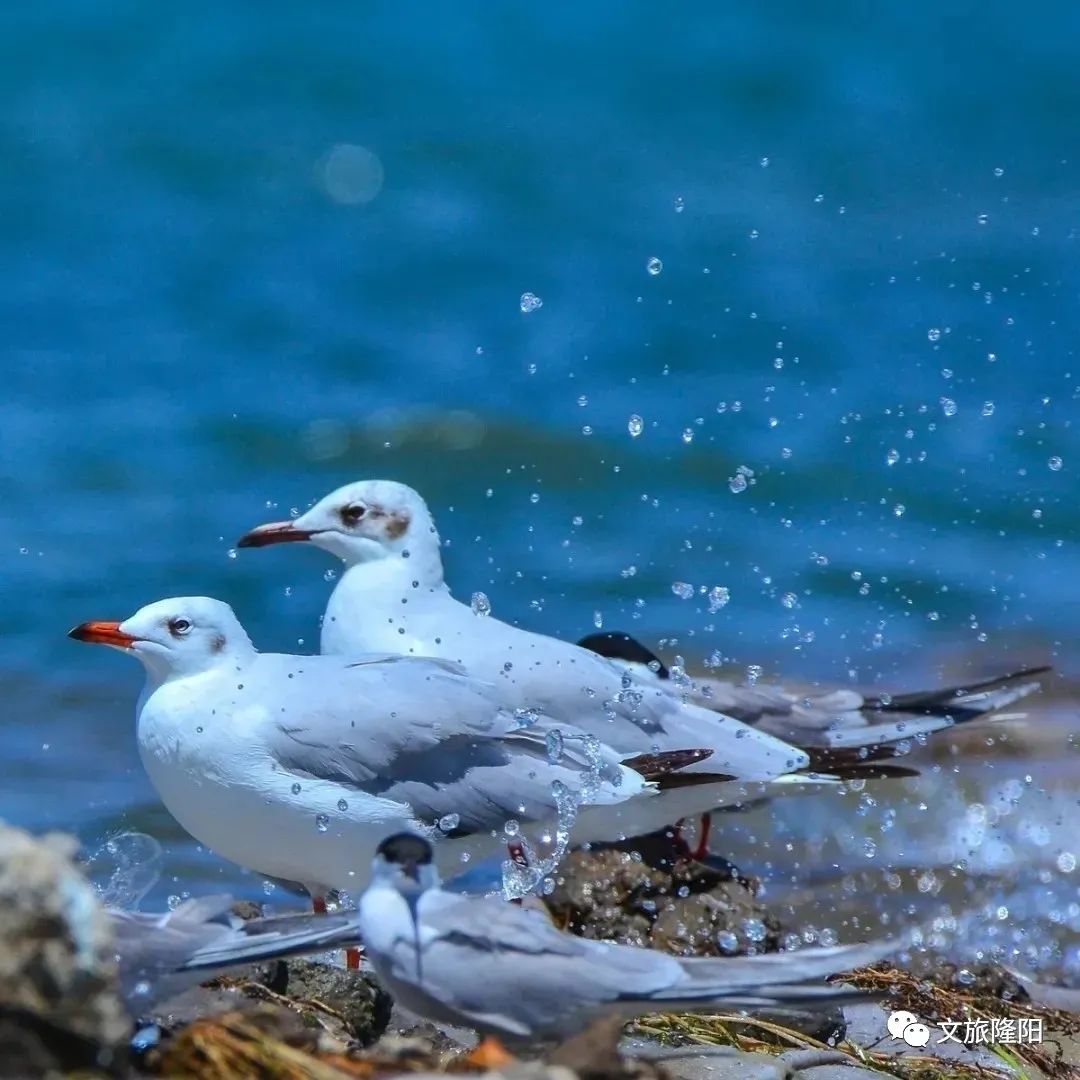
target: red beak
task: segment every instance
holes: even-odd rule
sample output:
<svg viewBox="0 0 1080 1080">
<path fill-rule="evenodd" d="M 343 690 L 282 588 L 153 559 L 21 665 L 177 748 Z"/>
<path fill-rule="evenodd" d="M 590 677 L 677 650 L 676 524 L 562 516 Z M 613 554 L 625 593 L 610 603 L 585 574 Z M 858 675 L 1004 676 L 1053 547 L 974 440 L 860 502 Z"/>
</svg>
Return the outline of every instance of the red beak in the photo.
<svg viewBox="0 0 1080 1080">
<path fill-rule="evenodd" d="M 282 543 L 307 541 L 314 535 L 313 531 L 297 529 L 292 522 L 275 522 L 259 526 L 240 538 L 235 545 L 239 548 L 261 547 Z"/>
<path fill-rule="evenodd" d="M 68 636 L 76 640 L 91 643 L 106 644 L 121 648 L 131 648 L 134 643 L 138 639 L 120 630 L 120 623 L 113 621 L 89 621 L 81 624 L 70 631 Z"/>
</svg>

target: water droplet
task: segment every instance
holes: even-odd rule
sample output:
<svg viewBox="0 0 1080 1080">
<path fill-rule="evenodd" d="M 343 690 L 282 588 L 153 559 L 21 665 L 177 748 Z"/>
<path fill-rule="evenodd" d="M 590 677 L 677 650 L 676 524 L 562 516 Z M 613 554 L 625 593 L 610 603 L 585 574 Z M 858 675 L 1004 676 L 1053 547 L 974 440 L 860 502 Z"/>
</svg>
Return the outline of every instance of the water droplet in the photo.
<svg viewBox="0 0 1080 1080">
<path fill-rule="evenodd" d="M 714 614 L 728 604 L 730 600 L 730 593 L 728 588 L 721 586 L 715 586 L 708 592 L 708 610 L 710 614 Z"/>
<path fill-rule="evenodd" d="M 230 548 L 227 552 L 227 557 L 231 559 L 237 559 L 237 552 L 235 548 Z"/>
<path fill-rule="evenodd" d="M 1058 855 L 1056 862 L 1057 868 L 1064 873 L 1071 873 L 1076 869 L 1077 863 L 1076 856 L 1070 852 L 1063 852 Z"/>
<path fill-rule="evenodd" d="M 644 427 L 644 422 L 642 417 L 637 414 L 632 414 L 629 418 L 627 427 L 631 436 L 636 438 L 642 434 Z"/>
<path fill-rule="evenodd" d="M 343 798 L 338 800 L 337 804 L 337 808 L 340 812 L 345 813 L 348 809 L 348 802 Z"/>
<path fill-rule="evenodd" d="M 941 337 L 941 330 L 938 328 L 930 328 L 927 333 L 928 340 L 931 342 L 938 342 Z"/>
<path fill-rule="evenodd" d="M 995 410 L 995 403 L 992 401 L 985 401 L 981 409 L 981 416 L 988 417 L 993 415 Z"/>
<path fill-rule="evenodd" d="M 895 465 L 900 458 L 899 452 L 895 449 L 890 449 L 886 455 L 886 464 L 889 466 Z"/>
<path fill-rule="evenodd" d="M 743 924 L 743 930 L 748 940 L 755 943 L 759 943 L 765 940 L 767 936 L 767 929 L 763 921 L 756 919 L 746 919 Z"/>
<path fill-rule="evenodd" d="M 547 756 L 550 763 L 556 764 L 562 759 L 565 747 L 563 737 L 561 732 L 558 728 L 550 730 L 545 737 L 545 743 Z"/>
<path fill-rule="evenodd" d="M 746 490 L 748 486 L 748 482 L 746 476 L 740 472 L 729 478 L 729 488 L 731 492 L 737 494 Z"/>
<path fill-rule="evenodd" d="M 906 511 L 906 508 L 904 504 L 896 504 L 893 508 L 893 512 L 894 516 L 899 517 L 903 516 Z"/>
<path fill-rule="evenodd" d="M 657 276 L 663 271 L 663 263 L 658 257 L 652 257 L 647 261 L 646 268 L 648 273 L 652 276 Z"/>
<path fill-rule="evenodd" d="M 748 684 L 755 685 L 762 675 L 764 671 L 762 666 L 755 664 L 750 664 L 746 670 Z"/>
<path fill-rule="evenodd" d="M 520 833 L 520 826 L 518 821 L 514 819 L 508 819 L 504 825 L 504 835 L 508 837 L 517 837 Z"/>
<path fill-rule="evenodd" d="M 716 940 L 718 949 L 722 952 L 729 954 L 737 953 L 739 949 L 739 942 L 737 936 L 731 931 L 726 930 L 718 932 Z"/>
<path fill-rule="evenodd" d="M 978 224 L 982 226 L 986 225 L 988 223 L 989 215 L 985 213 L 978 214 L 976 219 Z"/>
<path fill-rule="evenodd" d="M 786 592 L 781 598 L 781 602 L 784 607 L 790 609 L 794 608 L 798 601 L 797 595 L 792 592 Z"/>
<path fill-rule="evenodd" d="M 683 442 L 686 444 L 692 443 L 694 436 L 693 430 L 690 428 L 685 428 L 682 433 L 681 437 Z"/>
<path fill-rule="evenodd" d="M 993 171 L 993 175 L 999 179 L 1004 173 L 1004 169 L 1000 167 L 995 167 Z"/>
<path fill-rule="evenodd" d="M 941 397 L 939 403 L 946 417 L 951 417 L 957 414 L 958 408 L 957 404 L 953 399 L 946 397 Z"/>
<path fill-rule="evenodd" d="M 471 608 L 474 614 L 480 616 L 486 616 L 490 615 L 491 609 L 491 604 L 489 599 L 485 593 L 481 592 L 473 592 L 471 599 Z"/>
<path fill-rule="evenodd" d="M 291 791 L 293 795 L 297 795 L 301 793 L 302 788 L 300 783 L 297 782 L 292 784 Z"/>
<path fill-rule="evenodd" d="M 681 599 L 691 599 L 694 593 L 694 589 L 691 584 L 684 582 L 674 582 L 671 587 L 674 594 Z"/>
<path fill-rule="evenodd" d="M 1060 471 L 1063 467 L 1063 461 L 1061 457 L 1057 456 L 1052 456 L 1048 462 L 1048 467 L 1053 471 Z"/>
<path fill-rule="evenodd" d="M 683 197 L 679 196 L 674 199 L 674 209 L 676 213 L 681 213 L 685 210 L 685 205 Z"/>
<path fill-rule="evenodd" d="M 329 816 L 323 812 L 316 815 L 315 820 L 317 830 L 321 832 L 327 832 L 329 825 Z"/>
<path fill-rule="evenodd" d="M 438 826 L 443 833 L 451 833 L 457 828 L 460 822 L 460 815 L 456 813 L 451 813 L 443 816 L 439 819 Z"/>
<path fill-rule="evenodd" d="M 538 296 L 530 292 L 526 292 L 521 295 L 520 302 L 520 310 L 524 313 L 530 313 L 535 311 L 542 307 L 543 303 L 542 299 Z"/>
</svg>

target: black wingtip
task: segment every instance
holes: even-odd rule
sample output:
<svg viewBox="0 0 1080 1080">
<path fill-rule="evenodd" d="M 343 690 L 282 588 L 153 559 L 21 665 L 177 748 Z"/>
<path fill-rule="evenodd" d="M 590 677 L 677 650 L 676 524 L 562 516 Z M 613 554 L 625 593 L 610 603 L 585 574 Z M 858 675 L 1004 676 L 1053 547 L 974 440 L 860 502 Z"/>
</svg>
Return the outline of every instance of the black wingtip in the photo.
<svg viewBox="0 0 1080 1080">
<path fill-rule="evenodd" d="M 972 683 L 927 691 L 920 691 L 883 697 L 867 698 L 863 709 L 878 712 L 912 712 L 933 715 L 952 712 L 964 706 L 964 698 L 976 694 L 1004 688 L 1045 675 L 1053 670 L 1052 665 L 1040 665 L 989 678 Z M 976 715 L 986 712 L 986 708 L 976 709 Z"/>
<path fill-rule="evenodd" d="M 577 642 L 578 646 L 606 658 L 650 666 L 660 679 L 668 679 L 670 674 L 668 669 L 656 655 L 629 634 L 617 630 L 586 635 Z"/>
<path fill-rule="evenodd" d="M 655 781 L 711 757 L 714 750 L 702 748 L 644 753 L 622 761 L 623 765 L 637 772 L 647 780 Z"/>
</svg>

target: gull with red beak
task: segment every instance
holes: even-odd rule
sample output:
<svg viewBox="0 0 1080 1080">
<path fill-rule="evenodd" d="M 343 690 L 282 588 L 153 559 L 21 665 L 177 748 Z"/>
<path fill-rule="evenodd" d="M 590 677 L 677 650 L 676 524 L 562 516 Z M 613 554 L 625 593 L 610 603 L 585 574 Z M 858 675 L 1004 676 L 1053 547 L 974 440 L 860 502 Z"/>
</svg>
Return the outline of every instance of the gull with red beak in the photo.
<svg viewBox="0 0 1080 1080">
<path fill-rule="evenodd" d="M 1039 688 L 1040 667 L 970 685 L 912 694 L 865 696 L 849 688 L 811 695 L 761 683 L 746 685 L 711 679 L 670 678 L 660 661 L 627 635 L 593 635 L 581 646 L 514 627 L 491 616 L 487 604 L 473 608 L 454 599 L 444 579 L 439 537 L 430 510 L 417 492 L 401 483 L 379 480 L 354 482 L 330 493 L 293 521 L 259 526 L 240 539 L 239 548 L 304 540 L 342 559 L 346 567 L 329 601 L 322 624 L 322 653 L 348 656 L 376 650 L 435 656 L 461 663 L 473 676 L 494 683 L 509 706 L 538 708 L 557 719 L 569 719 L 624 752 L 640 751 L 643 741 L 664 748 L 680 745 L 708 746 L 714 755 L 699 768 L 723 769 L 741 777 L 757 777 L 781 764 L 787 769 L 845 767 L 906 752 L 914 738 L 999 710 Z"/>
<path fill-rule="evenodd" d="M 118 647 L 143 662 L 148 680 L 137 704 L 137 740 L 142 761 L 166 808 L 195 839 L 224 857 L 265 875 L 302 883 L 314 898 L 364 887 L 377 845 L 387 832 L 405 829 L 430 837 L 443 872 L 459 872 L 464 861 L 499 853 L 509 838 L 526 837 L 539 854 L 575 843 L 619 840 L 659 829 L 676 817 L 747 798 L 747 786 L 718 771 L 684 776 L 682 766 L 709 757 L 706 748 L 640 755 L 631 760 L 569 723 L 558 723 L 538 712 L 509 709 L 494 690 L 443 660 L 380 655 L 355 658 L 259 654 L 227 604 L 201 596 L 153 602 L 122 623 L 87 622 L 70 632 L 78 640 Z"/>
</svg>

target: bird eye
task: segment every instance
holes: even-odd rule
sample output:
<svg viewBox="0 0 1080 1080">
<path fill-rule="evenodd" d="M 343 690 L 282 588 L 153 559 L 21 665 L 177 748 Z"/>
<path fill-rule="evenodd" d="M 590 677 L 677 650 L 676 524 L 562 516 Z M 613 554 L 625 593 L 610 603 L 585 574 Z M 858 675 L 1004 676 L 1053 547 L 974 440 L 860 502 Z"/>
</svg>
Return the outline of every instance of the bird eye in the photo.
<svg viewBox="0 0 1080 1080">
<path fill-rule="evenodd" d="M 354 526 L 362 520 L 367 512 L 367 507 L 362 504 L 352 504 L 342 508 L 339 515 L 346 526 Z"/>
<path fill-rule="evenodd" d="M 190 630 L 192 626 L 191 622 L 185 618 L 177 618 L 170 620 L 168 626 L 170 632 L 175 636 L 181 636 L 187 634 Z"/>
</svg>

